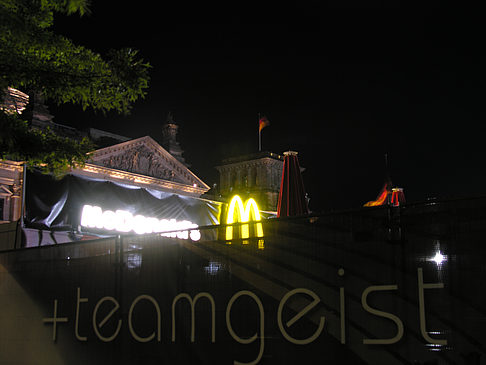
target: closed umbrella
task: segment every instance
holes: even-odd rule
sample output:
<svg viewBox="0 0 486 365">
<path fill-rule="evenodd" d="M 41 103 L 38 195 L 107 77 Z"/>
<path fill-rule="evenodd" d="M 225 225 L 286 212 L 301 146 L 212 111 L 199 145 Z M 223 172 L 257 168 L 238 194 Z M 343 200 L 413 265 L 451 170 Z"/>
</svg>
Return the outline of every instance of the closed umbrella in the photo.
<svg viewBox="0 0 486 365">
<path fill-rule="evenodd" d="M 278 202 L 277 209 L 277 216 L 279 217 L 294 216 L 308 214 L 309 212 L 305 190 L 297 155 L 298 153 L 294 151 L 284 152 L 284 160 L 282 176 Z"/>
</svg>

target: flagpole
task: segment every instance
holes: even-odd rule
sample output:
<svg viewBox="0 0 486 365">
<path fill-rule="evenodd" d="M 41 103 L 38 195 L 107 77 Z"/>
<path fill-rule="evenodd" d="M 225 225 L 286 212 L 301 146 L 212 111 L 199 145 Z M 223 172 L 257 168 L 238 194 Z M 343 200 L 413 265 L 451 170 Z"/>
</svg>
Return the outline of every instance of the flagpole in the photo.
<svg viewBox="0 0 486 365">
<path fill-rule="evenodd" d="M 261 152 L 261 133 L 260 122 L 261 116 L 260 118 L 260 113 L 258 113 L 258 121 L 259 137 L 259 152 Z"/>
</svg>

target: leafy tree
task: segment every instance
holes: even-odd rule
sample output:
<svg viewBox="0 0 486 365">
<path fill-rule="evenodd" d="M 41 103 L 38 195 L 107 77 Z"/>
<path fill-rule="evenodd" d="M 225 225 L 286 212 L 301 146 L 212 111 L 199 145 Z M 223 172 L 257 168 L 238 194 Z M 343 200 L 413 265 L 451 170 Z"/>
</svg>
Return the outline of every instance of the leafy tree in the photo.
<svg viewBox="0 0 486 365">
<path fill-rule="evenodd" d="M 84 138 L 80 141 L 76 141 L 69 138 L 59 136 L 49 130 L 32 129 L 28 127 L 28 122 L 22 120 L 20 115 L 15 114 L 11 115 L 0 112 L 0 159 L 19 160 L 24 161 L 28 167 L 37 166 L 47 173 L 52 173 L 55 175 L 60 175 L 70 168 L 75 167 L 83 166 L 89 157 L 89 153 L 94 149 L 93 143 L 89 139 Z"/>
<path fill-rule="evenodd" d="M 138 57 L 138 52 L 132 49 L 110 50 L 103 56 L 84 47 L 75 44 L 66 38 L 51 31 L 55 13 L 84 15 L 89 14 L 88 0 L 0 0 L 0 90 L 6 90 L 9 86 L 27 92 L 34 91 L 43 95 L 46 99 L 59 104 L 66 103 L 78 104 L 84 109 L 89 107 L 103 112 L 113 110 L 122 113 L 129 113 L 131 106 L 136 100 L 145 96 L 149 81 L 148 73 L 150 65 Z M 0 120 L 2 132 L 1 155 L 16 156 L 21 159 L 23 155 L 20 146 L 12 142 L 23 140 L 21 136 L 11 135 L 3 135 L 4 132 L 13 133 L 27 133 L 25 126 L 15 115 L 4 115 Z M 58 160 L 44 160 L 45 155 L 39 154 L 39 162 L 51 163 L 65 160 L 83 162 L 80 158 L 73 156 L 73 160 L 69 160 L 68 154 Z M 32 132 L 28 138 L 44 138 Z M 11 137 L 11 143 L 5 143 L 7 136 Z M 48 140 L 52 142 L 54 137 L 50 136 Z"/>
</svg>

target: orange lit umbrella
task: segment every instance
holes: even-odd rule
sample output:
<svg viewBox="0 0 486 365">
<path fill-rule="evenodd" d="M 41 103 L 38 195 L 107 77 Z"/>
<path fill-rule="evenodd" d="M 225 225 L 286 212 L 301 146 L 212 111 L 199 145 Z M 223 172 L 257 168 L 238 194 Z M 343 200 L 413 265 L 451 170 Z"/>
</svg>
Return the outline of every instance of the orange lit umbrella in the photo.
<svg viewBox="0 0 486 365">
<path fill-rule="evenodd" d="M 401 204 L 405 203 L 405 198 L 404 193 L 402 188 L 392 188 L 392 193 L 391 204 L 394 206 L 398 206 Z"/>
<path fill-rule="evenodd" d="M 308 214 L 309 211 L 304 186 L 297 155 L 299 153 L 292 151 L 284 152 L 284 162 L 280 189 L 277 210 L 277 217 L 294 216 Z"/>
</svg>

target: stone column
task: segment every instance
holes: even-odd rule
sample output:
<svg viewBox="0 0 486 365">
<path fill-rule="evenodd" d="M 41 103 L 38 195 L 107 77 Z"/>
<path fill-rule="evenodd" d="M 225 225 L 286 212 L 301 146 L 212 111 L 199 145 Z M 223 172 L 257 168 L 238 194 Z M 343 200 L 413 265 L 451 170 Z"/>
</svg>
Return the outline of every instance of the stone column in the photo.
<svg viewBox="0 0 486 365">
<path fill-rule="evenodd" d="M 21 214 L 22 196 L 21 197 L 22 192 L 21 187 L 18 187 L 14 186 L 13 189 L 14 190 L 13 194 L 10 198 L 10 221 L 16 221 L 20 218 Z"/>
</svg>

